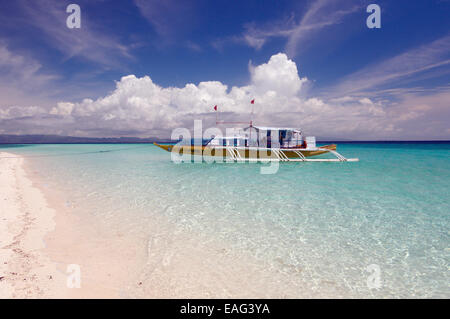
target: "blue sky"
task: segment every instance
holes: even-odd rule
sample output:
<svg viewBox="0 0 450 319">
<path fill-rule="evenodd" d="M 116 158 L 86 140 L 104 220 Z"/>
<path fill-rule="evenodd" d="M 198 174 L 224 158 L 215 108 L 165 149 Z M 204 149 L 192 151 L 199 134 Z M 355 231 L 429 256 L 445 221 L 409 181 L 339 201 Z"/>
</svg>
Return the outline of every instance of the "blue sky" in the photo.
<svg viewBox="0 0 450 319">
<path fill-rule="evenodd" d="M 105 136 L 166 134 L 177 125 L 189 126 L 187 114 L 201 117 L 208 105 L 223 102 L 224 116 L 235 117 L 248 111 L 240 95 L 256 96 L 261 103 L 260 121 L 265 124 L 276 115 L 277 125 L 297 123 L 320 135 L 346 138 L 405 139 L 450 138 L 449 86 L 450 82 L 450 1 L 437 0 L 419 1 L 252 1 L 205 1 L 145 0 L 125 1 L 100 0 L 88 1 L 12 1 L 0 0 L 0 133 L 48 133 Z M 289 66 L 295 64 L 301 85 L 287 95 L 281 90 L 271 90 L 271 83 L 257 83 L 258 74 L 273 79 L 276 87 L 278 70 Z M 369 29 L 366 25 L 366 6 L 376 2 L 381 8 L 381 29 Z M 81 29 L 66 28 L 66 8 L 72 2 L 81 7 Z M 190 82 L 196 87 L 190 106 L 177 101 L 176 94 L 187 94 L 169 88 L 185 88 Z M 298 117 L 294 123 L 278 114 L 279 108 L 269 103 L 285 103 Z M 131 76 L 140 90 L 128 90 L 120 86 L 122 77 Z M 268 63 L 277 53 L 281 53 L 287 58 Z M 338 129 L 356 121 L 361 123 L 346 130 Z M 161 113 L 172 121 L 163 121 L 154 114 Z M 328 126 L 314 125 L 322 117 Z M 232 87 L 240 88 L 242 93 L 231 94 Z M 199 87 L 201 82 L 210 83 L 207 89 Z M 227 86 L 224 93 L 220 85 Z"/>
</svg>

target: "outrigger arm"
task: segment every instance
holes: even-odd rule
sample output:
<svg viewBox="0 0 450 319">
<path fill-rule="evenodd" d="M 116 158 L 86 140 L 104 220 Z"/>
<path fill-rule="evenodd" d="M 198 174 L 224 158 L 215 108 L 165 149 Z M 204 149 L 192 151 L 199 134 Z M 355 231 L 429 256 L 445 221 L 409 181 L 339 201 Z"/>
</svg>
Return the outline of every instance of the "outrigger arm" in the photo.
<svg viewBox="0 0 450 319">
<path fill-rule="evenodd" d="M 232 159 L 237 162 L 240 161 L 258 162 L 259 161 L 263 162 L 268 161 L 302 162 L 356 162 L 360 160 L 357 158 L 346 158 L 336 151 L 328 149 L 322 148 L 317 148 L 317 150 L 328 152 L 332 154 L 337 157 L 334 159 L 308 158 L 306 158 L 299 150 L 292 150 L 299 158 L 290 158 L 280 149 L 271 149 L 276 158 L 245 158 L 241 157 L 240 153 L 238 148 L 233 146 L 228 146 L 224 147 L 230 154 Z"/>
</svg>

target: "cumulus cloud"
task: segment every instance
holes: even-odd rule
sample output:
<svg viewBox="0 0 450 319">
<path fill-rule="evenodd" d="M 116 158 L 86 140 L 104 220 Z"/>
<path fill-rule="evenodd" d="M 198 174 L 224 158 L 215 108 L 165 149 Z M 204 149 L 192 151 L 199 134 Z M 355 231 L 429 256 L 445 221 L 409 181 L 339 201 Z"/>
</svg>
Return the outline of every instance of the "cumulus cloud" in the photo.
<svg viewBox="0 0 450 319">
<path fill-rule="evenodd" d="M 301 127 L 308 134 L 324 137 L 361 139 L 404 138 L 440 138 L 448 136 L 445 118 L 449 118 L 448 103 L 450 92 L 441 92 L 431 97 L 410 94 L 402 100 L 394 102 L 382 101 L 367 97 L 349 95 L 330 99 L 315 97 L 305 97 L 304 86 L 308 81 L 306 77 L 301 77 L 296 64 L 281 52 L 271 57 L 267 63 L 250 67 L 250 82 L 244 86 L 229 86 L 217 81 L 207 81 L 196 84 L 189 83 L 182 87 L 163 87 L 153 82 L 150 76 L 137 77 L 133 75 L 124 76 L 116 84 L 115 90 L 108 95 L 97 99 L 85 99 L 80 102 L 62 101 L 46 112 L 39 108 L 0 108 L 0 132 L 13 130 L 11 122 L 23 132 L 26 128 L 31 132 L 65 134 L 89 136 L 153 136 L 168 137 L 173 129 L 177 127 L 192 128 L 194 119 L 202 119 L 205 128 L 215 126 L 215 113 L 212 106 L 218 105 L 221 120 L 242 121 L 249 121 L 252 108 L 250 101 L 255 98 L 254 112 L 254 123 L 261 125 Z M 421 126 L 422 119 L 435 123 L 432 128 Z M 421 135 L 417 127 L 422 127 L 428 135 Z"/>
<path fill-rule="evenodd" d="M 268 63 L 256 67 L 251 69 L 251 75 L 253 89 L 261 92 L 272 91 L 276 94 L 280 94 L 289 97 L 297 95 L 303 85 L 307 80 L 306 78 L 299 78 L 297 67 L 293 61 L 287 59 L 286 55 L 282 54 L 279 54 L 272 56 Z"/>
<path fill-rule="evenodd" d="M 121 131 L 131 129 L 141 132 L 149 132 L 166 133 L 174 127 L 192 125 L 189 121 L 199 117 L 210 121 L 214 119 L 213 106 L 217 104 L 222 115 L 228 117 L 242 113 L 247 120 L 250 110 L 250 99 L 256 99 L 258 112 L 261 116 L 273 112 L 273 104 L 277 105 L 276 110 L 292 111 L 292 107 L 297 107 L 300 102 L 299 94 L 303 85 L 308 79 L 299 77 L 296 64 L 283 53 L 272 56 L 268 62 L 260 65 L 250 67 L 251 81 L 249 85 L 240 87 L 229 87 L 221 82 L 215 81 L 201 82 L 197 85 L 190 83 L 181 88 L 171 87 L 164 88 L 153 82 L 149 76 L 138 78 L 134 75 L 123 76 L 116 84 L 116 89 L 109 95 L 96 100 L 86 99 L 79 103 L 60 102 L 49 112 L 53 115 L 73 117 L 88 126 L 90 125 L 107 129 L 115 128 Z"/>
</svg>

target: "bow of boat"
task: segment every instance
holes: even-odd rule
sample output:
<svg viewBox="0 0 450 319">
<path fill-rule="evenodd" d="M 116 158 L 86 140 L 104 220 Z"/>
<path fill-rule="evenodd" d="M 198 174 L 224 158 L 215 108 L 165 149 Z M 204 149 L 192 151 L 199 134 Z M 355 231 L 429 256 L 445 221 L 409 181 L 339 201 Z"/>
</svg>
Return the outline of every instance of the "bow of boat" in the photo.
<svg viewBox="0 0 450 319">
<path fill-rule="evenodd" d="M 164 150 L 168 152 L 172 152 L 171 151 L 173 147 L 173 145 L 167 145 L 159 144 L 155 142 L 153 144 L 158 147 L 159 147 Z"/>
</svg>

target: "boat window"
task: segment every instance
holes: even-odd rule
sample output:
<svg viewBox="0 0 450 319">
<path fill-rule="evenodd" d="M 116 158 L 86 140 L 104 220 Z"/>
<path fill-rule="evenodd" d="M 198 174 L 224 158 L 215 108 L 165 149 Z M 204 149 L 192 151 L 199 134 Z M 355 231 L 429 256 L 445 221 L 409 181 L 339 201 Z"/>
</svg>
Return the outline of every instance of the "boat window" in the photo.
<svg viewBox="0 0 450 319">
<path fill-rule="evenodd" d="M 196 139 L 192 138 L 190 139 L 184 139 L 178 140 L 174 143 L 178 143 L 180 145 L 200 145 L 205 146 L 209 144 L 212 140 L 212 138 L 208 139 Z"/>
<path fill-rule="evenodd" d="M 287 131 L 286 134 L 286 139 L 291 140 L 293 136 L 293 132 L 291 131 Z"/>
</svg>

